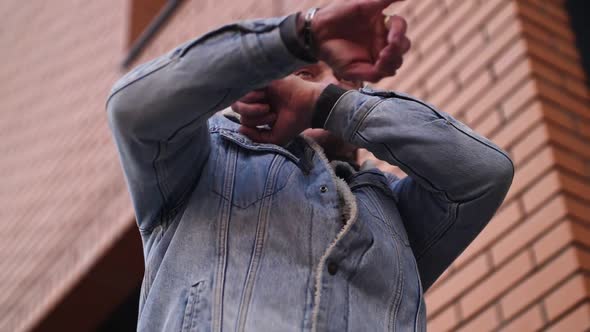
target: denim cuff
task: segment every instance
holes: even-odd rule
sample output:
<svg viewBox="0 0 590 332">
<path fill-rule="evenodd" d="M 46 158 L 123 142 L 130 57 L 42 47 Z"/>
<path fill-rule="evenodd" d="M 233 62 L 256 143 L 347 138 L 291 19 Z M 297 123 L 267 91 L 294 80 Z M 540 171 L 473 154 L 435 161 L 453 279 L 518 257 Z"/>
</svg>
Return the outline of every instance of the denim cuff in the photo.
<svg viewBox="0 0 590 332">
<path fill-rule="evenodd" d="M 280 25 L 280 35 L 282 40 L 286 47 L 293 55 L 301 60 L 311 63 L 317 62 L 317 59 L 311 55 L 301 42 L 300 38 L 298 38 L 299 34 L 297 30 L 297 20 L 300 14 L 299 12 L 287 17 Z"/>
<path fill-rule="evenodd" d="M 347 90 L 341 88 L 333 84 L 329 84 L 323 91 L 320 95 L 314 107 L 313 115 L 312 120 L 312 128 L 324 128 L 325 123 L 333 107 L 339 99 Z"/>
</svg>

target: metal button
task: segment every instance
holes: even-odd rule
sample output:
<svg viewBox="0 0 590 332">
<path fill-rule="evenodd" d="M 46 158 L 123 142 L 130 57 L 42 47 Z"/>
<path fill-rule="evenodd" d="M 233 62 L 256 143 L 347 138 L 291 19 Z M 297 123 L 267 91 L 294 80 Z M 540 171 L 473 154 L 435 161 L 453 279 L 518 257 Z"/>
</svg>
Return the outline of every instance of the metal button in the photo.
<svg viewBox="0 0 590 332">
<path fill-rule="evenodd" d="M 328 189 L 326 185 L 322 185 L 320 188 L 321 193 L 325 193 L 329 190 Z"/>
<path fill-rule="evenodd" d="M 329 262 L 327 266 L 328 273 L 331 275 L 335 275 L 337 273 L 338 269 L 338 265 L 336 263 L 332 262 Z"/>
</svg>

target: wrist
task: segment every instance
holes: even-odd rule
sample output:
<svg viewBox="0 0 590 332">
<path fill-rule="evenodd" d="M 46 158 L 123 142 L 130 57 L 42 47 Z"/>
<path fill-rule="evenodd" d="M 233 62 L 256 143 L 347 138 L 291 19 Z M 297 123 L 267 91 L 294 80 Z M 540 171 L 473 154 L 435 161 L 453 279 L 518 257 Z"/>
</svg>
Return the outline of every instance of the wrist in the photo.
<svg viewBox="0 0 590 332">
<path fill-rule="evenodd" d="M 332 84 L 326 84 L 321 90 L 317 96 L 315 100 L 313 108 L 311 124 L 311 128 L 324 128 L 324 125 L 333 107 L 339 99 L 347 90 Z"/>
</svg>

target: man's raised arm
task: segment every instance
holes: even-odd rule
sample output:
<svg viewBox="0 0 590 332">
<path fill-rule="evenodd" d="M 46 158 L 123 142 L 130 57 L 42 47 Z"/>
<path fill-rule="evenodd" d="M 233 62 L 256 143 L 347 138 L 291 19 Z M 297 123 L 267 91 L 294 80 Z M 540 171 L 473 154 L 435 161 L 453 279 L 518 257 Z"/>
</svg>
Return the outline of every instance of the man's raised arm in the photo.
<svg viewBox="0 0 590 332">
<path fill-rule="evenodd" d="M 245 22 L 228 25 L 181 45 L 167 54 L 139 66 L 120 79 L 113 87 L 107 102 L 108 117 L 132 198 L 138 223 L 142 230 L 148 231 L 171 216 L 172 211 L 179 206 L 193 187 L 209 154 L 209 136 L 206 122 L 209 117 L 249 91 L 265 85 L 271 81 L 282 77 L 308 62 L 296 57 L 285 45 L 292 45 L 297 34 L 294 15 L 286 19 L 268 19 Z"/>
<path fill-rule="evenodd" d="M 313 20 L 304 21 L 301 15 L 290 16 L 286 20 L 276 19 L 258 20 L 228 25 L 182 45 L 167 54 L 134 69 L 115 84 L 107 101 L 108 116 L 131 195 L 140 229 L 146 231 L 169 219 L 196 183 L 209 154 L 209 135 L 205 124 L 208 118 L 217 111 L 226 107 L 249 91 L 266 86 L 271 81 L 285 76 L 316 58 L 330 64 L 341 77 L 360 80 L 375 81 L 392 74 L 399 66 L 387 41 L 388 35 L 382 16 L 383 9 L 397 0 L 352 0 L 335 3 L 321 9 Z"/>
<path fill-rule="evenodd" d="M 454 118 L 419 100 L 401 93 L 363 89 L 359 91 L 345 91 L 331 85 L 327 90 L 334 102 L 331 110 L 323 110 L 328 114 L 324 124 L 325 128 L 336 134 L 346 141 L 369 150 L 378 158 L 398 166 L 410 176 L 403 179 L 392 181 L 391 185 L 414 252 L 425 291 L 472 241 L 490 220 L 502 202 L 512 182 L 514 171 L 512 161 L 504 151 Z"/>
</svg>

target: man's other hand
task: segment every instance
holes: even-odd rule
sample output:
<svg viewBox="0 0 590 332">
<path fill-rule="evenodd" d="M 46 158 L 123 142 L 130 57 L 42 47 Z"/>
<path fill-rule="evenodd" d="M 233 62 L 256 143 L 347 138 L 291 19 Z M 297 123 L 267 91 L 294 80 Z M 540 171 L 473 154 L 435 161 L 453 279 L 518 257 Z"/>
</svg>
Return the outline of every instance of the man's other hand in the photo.
<svg viewBox="0 0 590 332">
<path fill-rule="evenodd" d="M 327 63 L 334 71 L 337 76 L 349 80 L 357 80 L 375 82 L 387 76 L 393 76 L 403 63 L 403 56 L 409 49 L 411 44 L 406 35 L 407 23 L 401 16 L 391 16 L 386 24 L 383 10 L 391 4 L 399 0 L 353 0 L 348 1 L 334 2 L 318 11 L 311 26 L 317 50 L 316 55 L 318 59 Z"/>
<path fill-rule="evenodd" d="M 283 79 L 274 81 L 266 88 L 253 91 L 247 94 L 230 107 L 241 116 L 241 123 L 240 132 L 256 142 L 283 145 L 287 143 L 304 130 L 311 126 L 314 106 L 321 93 L 328 84 L 305 81 L 296 76 L 292 75 Z M 257 127 L 268 125 L 270 129 Z"/>
</svg>

